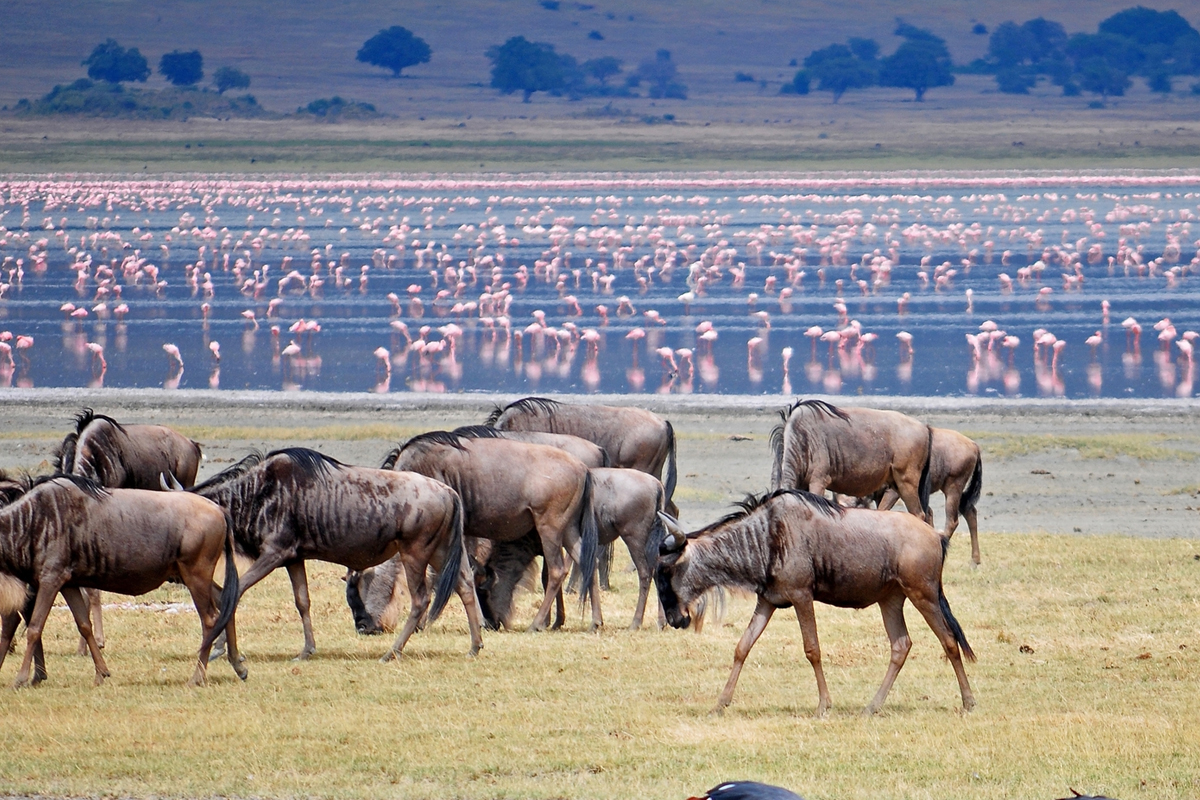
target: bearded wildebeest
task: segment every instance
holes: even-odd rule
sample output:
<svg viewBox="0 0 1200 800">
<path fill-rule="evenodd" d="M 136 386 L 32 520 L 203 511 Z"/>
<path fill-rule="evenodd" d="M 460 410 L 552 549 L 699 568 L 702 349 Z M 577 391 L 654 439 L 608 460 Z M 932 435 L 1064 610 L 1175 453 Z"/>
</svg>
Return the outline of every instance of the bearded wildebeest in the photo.
<svg viewBox="0 0 1200 800">
<path fill-rule="evenodd" d="M 408 575 L 421 577 L 408 583 L 413 610 L 384 661 L 400 654 L 428 607 L 428 621 L 434 621 L 457 589 L 467 611 L 474 655 L 481 645 L 477 608 L 463 560 L 463 508 L 457 494 L 449 487 L 421 475 L 349 466 L 317 452 L 302 448 L 288 448 L 263 455 L 254 453 L 191 490 L 212 500 L 230 512 L 236 551 L 254 562 L 241 577 L 242 594 L 278 567 L 287 568 L 304 631 L 304 647 L 296 658 L 305 659 L 315 651 L 305 561 L 311 558 L 340 564 L 356 571 L 375 566 L 398 554 Z M 431 606 L 424 578 L 427 564 L 439 570 Z"/>
<path fill-rule="evenodd" d="M 576 436 L 595 443 L 605 451 L 609 463 L 603 466 L 636 469 L 661 479 L 665 489 L 668 510 L 673 514 L 678 513 L 672 499 L 677 479 L 675 433 L 670 422 L 647 410 L 638 408 L 580 404 L 572 405 L 541 397 L 527 397 L 502 408 L 496 407 L 484 424 L 505 431 L 542 431 Z"/>
<path fill-rule="evenodd" d="M 620 539 L 625 542 L 639 576 L 639 594 L 630 629 L 637 630 L 641 626 L 659 547 L 667 531 L 657 513 L 664 509 L 664 489 L 658 480 L 640 471 L 624 469 L 599 468 L 591 470 L 593 507 L 601 547 Z M 529 534 L 516 540 L 501 542 L 480 542 L 483 546 L 475 550 L 474 557 L 480 606 L 485 622 L 494 629 L 510 628 L 515 592 L 520 585 L 532 583 L 534 560 L 543 554 L 540 540 L 535 534 Z M 358 576 L 358 582 L 348 586 L 348 600 L 360 631 L 371 632 L 386 627 L 393 612 L 390 603 L 398 573 L 392 561 Z M 561 593 L 557 600 L 561 620 Z"/>
<path fill-rule="evenodd" d="M 82 475 L 108 488 L 129 488 L 160 491 L 160 475 L 172 476 L 185 487 L 193 486 L 201 459 L 200 445 L 166 426 L 142 424 L 123 425 L 111 418 L 85 407 L 75 419 L 75 431 L 67 435 L 54 452 L 55 472 Z M 105 643 L 100 591 L 83 590 L 90 612 L 95 638 L 102 649 Z M 81 640 L 79 644 L 79 655 L 87 654 L 87 644 Z"/>
<path fill-rule="evenodd" d="M 551 607 L 567 574 L 562 554 L 564 547 L 582 571 L 581 601 L 593 594 L 598 535 L 592 501 L 592 479 L 585 464 L 562 450 L 542 445 L 514 441 L 504 438 L 501 432 L 481 426 L 470 426 L 450 431 L 433 431 L 416 436 L 388 455 L 383 467 L 416 472 L 446 483 L 460 493 L 465 511 L 465 535 L 502 542 L 514 541 L 533 531 L 538 535 L 548 574 L 544 598 L 530 630 L 542 630 L 548 625 Z M 593 597 L 593 626 L 600 625 L 598 597 Z"/>
<path fill-rule="evenodd" d="M 771 444 L 774 456 L 771 477 L 771 489 L 799 489 L 822 495 L 827 490 L 856 497 L 867 497 L 889 484 L 895 486 L 909 513 L 925 520 L 929 519 L 931 431 L 927 425 L 898 412 L 858 408 L 841 409 L 819 400 L 802 400 L 779 412 L 783 422 L 772 431 Z"/>
<path fill-rule="evenodd" d="M 976 706 L 962 662 L 963 653 L 971 661 L 975 657 L 945 598 L 941 577 L 949 538 L 913 516 L 863 509 L 844 509 L 818 495 L 796 490 L 778 490 L 760 497 L 749 496 L 738 511 L 697 532 L 685 534 L 671 518 L 665 518 L 669 532 L 662 545 L 655 580 L 669 622 L 678 629 L 691 623 L 684 609 L 705 590 L 720 585 L 756 592 L 758 600 L 754 615 L 737 646 L 732 671 L 714 710 L 719 713 L 729 705 L 743 664 L 776 609 L 794 606 L 801 629 L 805 652 L 814 670 L 819 693 L 817 716 L 823 716 L 831 704 L 821 665 L 813 601 L 855 609 L 878 603 L 891 645 L 891 661 L 881 686 L 865 711 L 873 714 L 880 709 L 911 647 L 903 612 L 905 601 L 910 599 L 937 636 L 957 675 L 964 711 Z"/>
<path fill-rule="evenodd" d="M 930 465 L 930 492 L 943 492 L 945 499 L 945 533 L 952 537 L 957 527 L 960 513 L 966 519 L 970 533 L 972 562 L 977 565 L 981 563 L 978 535 L 976 506 L 982 491 L 982 462 L 980 449 L 977 443 L 956 431 L 932 427 L 932 453 Z M 890 510 L 900 496 L 890 484 L 882 493 L 876 492 L 875 499 L 880 510 Z"/>
<path fill-rule="evenodd" d="M 129 489 L 106 489 L 86 477 L 59 474 L 31 480 L 25 493 L 0 510 L 0 572 L 34 588 L 33 605 L 1 607 L 0 666 L 8 652 L 17 627 L 19 611 L 26 617 L 28 646 L 14 686 L 30 685 L 31 664 L 36 660 L 35 685 L 46 677 L 41 635 L 55 596 L 61 592 L 92 655 L 97 686 L 110 674 L 96 642 L 80 590 L 81 586 L 125 594 L 144 594 L 168 580 L 178 580 L 188 588 L 201 621 L 203 632 L 196 669 L 188 685 L 203 685 L 212 642 L 220 632 L 227 631 L 230 661 L 243 680 L 247 674 L 238 657 L 234 621 L 239 589 L 228 515 L 212 502 L 198 496 Z M 214 599 L 213 573 L 222 554 L 226 560 L 225 584 L 218 601 Z"/>
</svg>

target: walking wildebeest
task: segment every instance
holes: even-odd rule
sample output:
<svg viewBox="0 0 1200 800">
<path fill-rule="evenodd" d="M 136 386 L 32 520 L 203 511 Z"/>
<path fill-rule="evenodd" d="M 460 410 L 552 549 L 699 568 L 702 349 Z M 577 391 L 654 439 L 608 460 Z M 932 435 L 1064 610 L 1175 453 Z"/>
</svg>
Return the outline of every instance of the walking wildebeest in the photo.
<svg viewBox="0 0 1200 800">
<path fill-rule="evenodd" d="M 383 468 L 413 471 L 441 481 L 458 491 L 465 509 L 465 535 L 502 542 L 517 540 L 536 530 L 547 567 L 547 584 L 543 601 L 530 629 L 541 630 L 548 625 L 551 607 L 567 574 L 562 552 L 564 547 L 582 571 L 581 601 L 592 594 L 596 569 L 598 535 L 592 501 L 592 480 L 587 468 L 577 459 L 560 449 L 505 439 L 501 432 L 481 426 L 470 426 L 451 431 L 433 431 L 416 436 L 388 455 Z M 600 625 L 598 598 L 593 598 L 593 626 Z"/>
<path fill-rule="evenodd" d="M 630 629 L 637 630 L 641 626 L 660 543 L 665 536 L 665 528 L 657 513 L 664 509 L 664 491 L 660 481 L 643 472 L 625 469 L 599 468 L 591 470 L 593 507 L 601 546 L 611 544 L 619 538 L 625 542 L 639 576 L 639 594 Z M 476 554 L 476 569 L 482 571 L 478 585 L 480 608 L 486 622 L 494 629 L 511 627 L 514 595 L 519 585 L 525 583 L 536 557 L 543 555 L 537 535 L 530 534 L 512 541 L 490 543 L 484 555 Z M 390 620 L 397 570 L 390 562 L 355 576 L 348 586 L 348 601 L 360 632 L 375 632 L 386 627 Z"/>
<path fill-rule="evenodd" d="M 27 621 L 27 649 L 14 686 L 29 686 L 31 665 L 37 661 L 32 683 L 38 683 L 46 677 L 41 635 L 55 597 L 61 592 L 92 655 L 97 686 L 110 674 L 93 633 L 80 588 L 86 587 L 125 594 L 144 594 L 168 580 L 179 580 L 188 588 L 200 618 L 203 632 L 196 668 L 188 685 L 203 685 L 213 640 L 226 630 L 231 664 L 243 680 L 247 673 L 238 658 L 234 620 L 239 588 L 228 515 L 215 504 L 198 496 L 131 489 L 107 489 L 83 476 L 58 474 L 29 481 L 27 491 L 0 510 L 0 572 L 34 588 L 33 607 L 10 604 L 0 610 L 4 622 L 0 631 L 0 666 L 8 653 L 21 611 Z M 218 603 L 214 598 L 213 573 L 222 554 L 226 560 L 225 584 Z"/>
<path fill-rule="evenodd" d="M 112 418 L 85 408 L 75 418 L 75 431 L 67 435 L 54 452 L 55 472 L 82 475 L 108 488 L 129 488 L 160 491 L 160 475 L 172 476 L 185 487 L 190 487 L 195 481 L 201 458 L 200 445 L 166 426 L 143 424 L 122 425 Z M 90 610 L 94 635 L 100 647 L 104 647 L 101 592 L 85 588 L 83 593 Z M 79 655 L 87 654 L 87 644 L 80 640 Z"/>
<path fill-rule="evenodd" d="M 952 537 L 957 527 L 960 513 L 966 519 L 970 533 L 972 562 L 977 565 L 981 563 L 978 535 L 976 506 L 982 491 L 982 461 L 979 444 L 954 430 L 932 427 L 932 452 L 930 464 L 930 492 L 943 492 L 945 499 L 945 533 Z M 874 495 L 880 510 L 890 510 L 900 496 L 891 485 Z"/>
<path fill-rule="evenodd" d="M 821 664 L 813 601 L 855 609 L 878 603 L 891 645 L 891 661 L 881 686 L 865 711 L 873 714 L 880 709 L 911 647 L 903 611 L 905 600 L 911 600 L 940 640 L 958 678 L 964 711 L 976 706 L 962 662 L 962 653 L 971 661 L 975 657 L 945 598 L 941 577 L 949 538 L 913 516 L 863 509 L 844 509 L 816 494 L 787 489 L 745 499 L 738 511 L 697 532 L 685 534 L 672 519 L 665 518 L 669 533 L 662 545 L 655 580 L 669 622 L 676 628 L 688 627 L 691 618 L 682 610 L 710 586 L 732 586 L 757 593 L 756 610 L 736 649 L 732 671 L 714 710 L 719 713 L 729 705 L 745 659 L 777 608 L 794 607 L 801 629 L 805 653 L 814 670 L 819 694 L 816 716 L 823 716 L 831 704 Z"/>
<path fill-rule="evenodd" d="M 254 562 L 241 577 L 241 594 L 279 567 L 287 568 L 304 631 L 304 646 L 296 659 L 305 659 L 315 651 L 305 560 L 319 559 L 362 571 L 399 554 L 408 575 L 421 577 L 408 583 L 413 606 L 408 621 L 384 660 L 399 655 L 428 607 L 428 621 L 436 620 L 453 591 L 458 590 L 468 614 L 473 655 L 481 645 L 477 607 L 463 561 L 463 508 L 458 496 L 451 488 L 421 475 L 349 466 L 317 452 L 302 448 L 288 448 L 263 455 L 254 453 L 191 490 L 227 509 L 232 519 L 235 551 Z M 424 578 L 428 564 L 439 570 L 431 606 Z"/>
<path fill-rule="evenodd" d="M 779 413 L 784 421 L 771 432 L 771 444 L 774 455 L 771 478 L 771 489 L 801 489 L 821 496 L 827 490 L 856 497 L 869 496 L 889 484 L 895 486 L 909 513 L 923 519 L 929 520 L 931 430 L 927 425 L 898 412 L 859 408 L 842 409 L 818 400 L 801 400 Z"/>
<path fill-rule="evenodd" d="M 595 443 L 605 451 L 610 462 L 604 466 L 635 469 L 661 479 L 665 489 L 668 512 L 675 514 L 679 512 L 672 501 L 677 479 L 675 433 L 670 422 L 647 410 L 629 407 L 562 403 L 548 398 L 528 397 L 502 407 L 496 407 L 484 424 L 505 431 L 543 431 L 576 436 Z"/>
</svg>

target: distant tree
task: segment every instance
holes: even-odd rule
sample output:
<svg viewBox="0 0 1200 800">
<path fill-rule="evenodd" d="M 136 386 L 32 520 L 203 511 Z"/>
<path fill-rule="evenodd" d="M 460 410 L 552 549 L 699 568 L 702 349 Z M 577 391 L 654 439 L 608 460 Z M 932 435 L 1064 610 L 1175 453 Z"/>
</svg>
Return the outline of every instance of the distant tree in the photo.
<svg viewBox="0 0 1200 800">
<path fill-rule="evenodd" d="M 228 66 L 223 66 L 214 73 L 214 83 L 219 93 L 223 93 L 231 89 L 244 89 L 249 87 L 251 83 L 250 76 L 244 72 L 234 67 Z"/>
<path fill-rule="evenodd" d="M 880 49 L 878 43 L 873 39 L 857 37 L 850 37 L 847 44 L 850 50 L 855 57 L 863 61 L 871 62 L 876 60 Z"/>
<path fill-rule="evenodd" d="M 381 30 L 374 36 L 367 40 L 357 52 L 356 60 L 365 63 L 391 70 L 394 77 L 398 77 L 404 68 L 429 62 L 431 55 L 431 49 L 425 41 L 401 25 Z"/>
<path fill-rule="evenodd" d="M 809 94 L 812 77 L 808 70 L 802 69 L 796 72 L 790 84 L 790 93 L 805 95 Z"/>
<path fill-rule="evenodd" d="M 1082 89 L 1105 98 L 1109 96 L 1123 96 L 1125 89 L 1129 87 L 1131 83 L 1128 73 L 1115 67 L 1101 57 L 1092 56 L 1086 59 L 1080 63 L 1078 71 L 1078 83 Z"/>
<path fill-rule="evenodd" d="M 1102 21 L 1099 26 L 1099 33 L 1120 36 L 1137 42 L 1142 45 L 1173 45 L 1180 37 L 1195 37 L 1200 35 L 1186 20 L 1174 10 L 1158 11 L 1148 8 L 1137 6 L 1119 12 Z"/>
<path fill-rule="evenodd" d="M 83 61 L 82 65 L 88 67 L 87 75 L 94 80 L 102 80 L 113 84 L 128 81 L 145 82 L 151 73 L 148 64 L 137 48 L 125 49 L 111 38 L 96 46 L 88 58 Z"/>
<path fill-rule="evenodd" d="M 922 29 L 897 19 L 897 26 L 893 34 L 911 41 L 921 41 L 934 43 L 945 47 L 945 40 L 927 29 Z"/>
<path fill-rule="evenodd" d="M 588 34 L 589 39 L 597 41 L 601 41 L 605 38 L 602 33 L 597 30 L 591 30 Z"/>
<path fill-rule="evenodd" d="M 974 35 L 978 35 L 982 36 L 988 34 L 988 29 L 986 25 L 982 23 L 977 23 L 973 25 L 971 30 Z"/>
<path fill-rule="evenodd" d="M 908 39 L 892 55 L 882 60 L 879 81 L 881 85 L 914 89 L 916 102 L 922 102 L 926 91 L 930 88 L 952 85 L 955 78 L 951 71 L 951 62 L 944 44 L 929 38 Z"/>
<path fill-rule="evenodd" d="M 620 73 L 622 68 L 622 61 L 612 56 L 606 56 L 585 61 L 582 66 L 584 72 L 595 79 L 602 85 L 607 85 L 607 79 Z"/>
<path fill-rule="evenodd" d="M 1173 87 L 1171 77 L 1167 72 L 1155 72 L 1148 80 L 1148 88 L 1153 92 L 1167 94 L 1171 93 Z"/>
<path fill-rule="evenodd" d="M 649 95 L 653 98 L 666 98 L 686 99 L 686 86 L 676 81 L 677 69 L 675 64 L 672 60 L 670 51 L 665 49 L 658 49 L 653 60 L 648 59 L 640 62 L 636 77 L 649 83 Z"/>
<path fill-rule="evenodd" d="M 878 45 L 873 39 L 851 38 L 847 45 L 833 44 L 812 52 L 803 62 L 810 78 L 816 80 L 818 90 L 832 92 L 833 102 L 837 103 L 848 89 L 869 87 L 877 82 L 877 61 Z"/>
<path fill-rule="evenodd" d="M 1027 31 L 1013 21 L 1006 21 L 995 28 L 989 38 L 988 55 L 1000 68 L 1010 68 L 1029 60 L 1033 47 L 1033 43 Z"/>
<path fill-rule="evenodd" d="M 1084 63 L 1091 63 L 1102 62 L 1112 71 L 1120 72 L 1127 76 L 1139 70 L 1146 61 L 1146 53 L 1136 42 L 1128 38 L 1109 33 L 1075 34 L 1067 41 L 1065 51 L 1075 64 L 1076 72 L 1082 72 Z"/>
<path fill-rule="evenodd" d="M 1040 17 L 1022 23 L 1022 29 L 1029 38 L 1031 50 L 1030 59 L 1036 63 L 1060 56 L 1068 37 L 1064 28 L 1060 23 Z"/>
<path fill-rule="evenodd" d="M 1028 90 L 1036 84 L 1036 76 L 1026 73 L 1015 67 L 1009 67 L 996 73 L 996 80 L 999 91 L 1003 93 L 1014 94 L 1028 94 Z"/>
<path fill-rule="evenodd" d="M 204 78 L 202 54 L 197 50 L 183 52 L 178 50 L 163 55 L 160 60 L 158 70 L 168 81 L 177 86 L 191 86 L 196 84 Z"/>
<path fill-rule="evenodd" d="M 518 91 L 523 92 L 523 102 L 529 103 L 533 93 L 540 91 L 559 91 L 565 86 L 562 60 L 551 44 L 527 41 L 522 35 L 508 39 L 503 45 L 491 47 L 486 54 L 492 64 L 491 86 L 506 95 Z"/>
</svg>

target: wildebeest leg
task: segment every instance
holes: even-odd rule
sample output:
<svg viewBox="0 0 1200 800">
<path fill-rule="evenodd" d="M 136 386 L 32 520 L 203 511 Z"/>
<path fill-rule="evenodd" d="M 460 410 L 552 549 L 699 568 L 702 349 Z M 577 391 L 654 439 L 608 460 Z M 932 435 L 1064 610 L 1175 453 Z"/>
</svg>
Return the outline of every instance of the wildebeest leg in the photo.
<svg viewBox="0 0 1200 800">
<path fill-rule="evenodd" d="M 918 489 L 919 485 L 920 473 L 919 468 L 917 474 L 912 477 L 893 473 L 896 489 L 908 512 L 919 519 L 928 521 L 921 506 Z"/>
<path fill-rule="evenodd" d="M 181 580 L 189 591 L 202 625 L 202 646 L 219 618 L 219 611 L 213 594 L 211 568 L 208 575 L 203 575 L 203 570 L 194 571 L 181 564 Z M 199 650 L 195 670 L 187 686 L 203 686 L 206 682 L 206 671 L 213 645 L 209 644 Z"/>
<path fill-rule="evenodd" d="M 105 645 L 102 620 L 102 599 L 100 590 L 83 588 L 81 591 L 90 611 L 92 629 L 98 646 L 103 649 Z M 89 654 L 89 647 L 85 639 L 81 636 L 76 654 L 81 656 Z"/>
<path fill-rule="evenodd" d="M 245 659 L 238 652 L 235 619 L 236 614 L 231 616 L 222 635 L 226 637 L 227 657 L 229 662 L 240 679 L 245 681 L 249 673 L 244 665 Z M 214 582 L 211 587 L 212 596 L 219 597 L 222 589 Z"/>
<path fill-rule="evenodd" d="M 30 673 L 35 654 L 41 654 L 41 639 L 44 626 L 53 605 L 54 598 L 61 588 L 62 583 L 43 582 L 39 584 L 32 611 L 27 620 L 27 649 L 20 669 L 14 682 L 14 688 L 21 688 L 31 685 Z M 32 685 L 35 685 L 45 678 L 44 661 L 43 666 L 33 678 Z"/>
<path fill-rule="evenodd" d="M 952 536 L 956 529 L 959 521 L 959 510 L 962 493 L 962 486 L 945 486 L 944 493 L 946 502 L 945 511 L 945 525 L 944 530 L 947 536 Z"/>
<path fill-rule="evenodd" d="M 831 706 L 831 701 L 822 667 L 819 640 L 817 632 L 812 595 L 807 593 L 798 597 L 792 598 L 796 614 L 801 630 L 805 654 L 813 669 L 817 685 L 819 698 L 815 716 L 819 718 L 824 716 Z"/>
<path fill-rule="evenodd" d="M 95 638 L 89 614 L 89 599 L 84 597 L 79 587 L 70 586 L 62 588 L 62 595 L 73 615 L 78 629 L 93 660 L 95 671 L 94 685 L 100 686 L 110 674 L 101 654 L 99 645 Z"/>
<path fill-rule="evenodd" d="M 565 621 L 565 612 L 564 593 L 561 588 L 555 597 L 555 617 L 550 630 L 557 630 L 561 629 Z M 543 558 L 541 573 L 541 582 L 544 592 L 548 585 L 548 571 L 546 559 Z M 568 579 L 567 591 L 572 591 L 570 583 L 574 579 L 578 584 L 578 566 L 572 568 L 570 577 Z"/>
<path fill-rule="evenodd" d="M 893 487 L 888 486 L 883 496 L 880 500 L 877 506 L 877 510 L 884 511 L 891 510 L 900 498 L 899 493 Z"/>
<path fill-rule="evenodd" d="M 533 631 L 545 630 L 549 622 L 552 604 L 562 587 L 566 574 L 566 570 L 561 546 L 556 542 L 542 535 L 543 558 L 546 572 L 546 583 L 543 600 L 535 617 L 528 630 Z"/>
<path fill-rule="evenodd" d="M 286 567 L 293 589 L 295 605 L 301 617 L 304 634 L 304 647 L 293 660 L 307 660 L 315 651 L 315 642 L 310 613 L 310 600 L 304 560 L 288 563 Z M 424 583 L 423 573 L 419 580 Z"/>
<path fill-rule="evenodd" d="M 468 656 L 476 656 L 482 646 L 481 630 L 482 626 L 481 612 L 475 586 L 474 574 L 468 559 L 464 553 L 461 567 L 457 593 L 463 603 L 468 622 L 471 639 L 471 647 Z"/>
<path fill-rule="evenodd" d="M 975 507 L 963 512 L 963 516 L 966 520 L 970 533 L 972 556 L 972 561 L 975 566 L 981 563 L 977 526 L 977 513 Z"/>
<path fill-rule="evenodd" d="M 11 652 L 15 652 L 15 634 L 18 627 L 20 618 L 18 612 L 13 612 L 0 618 L 0 667 L 1 669 L 7 656 Z"/>
<path fill-rule="evenodd" d="M 638 572 L 639 584 L 639 593 L 631 624 L 629 630 L 639 630 L 643 622 L 652 575 L 648 565 L 640 563 L 641 559 L 635 559 L 634 565 Z"/>
<path fill-rule="evenodd" d="M 240 578 L 238 599 L 239 603 L 247 590 L 283 564 L 285 559 L 277 554 L 262 554 Z M 226 632 L 222 631 L 214 641 L 209 660 L 215 660 L 226 653 Z"/>
<path fill-rule="evenodd" d="M 891 644 L 891 654 L 889 666 L 882 683 L 874 697 L 864 710 L 864 714 L 871 715 L 877 713 L 882 707 L 895 679 L 905 662 L 911 647 L 911 642 L 904 618 L 903 608 L 906 597 L 901 593 L 895 593 L 879 602 L 883 623 Z"/>
<path fill-rule="evenodd" d="M 390 649 L 380 660 L 385 663 L 400 655 L 407 641 L 417 629 L 429 604 L 430 600 L 424 565 L 405 557 L 402 561 L 404 567 L 410 598 L 410 612 L 401 631 Z"/>
<path fill-rule="evenodd" d="M 976 703 L 965 672 L 960 647 L 936 599 L 929 598 L 918 592 L 914 592 L 909 598 L 925 619 L 942 644 L 944 650 L 954 669 L 960 690 L 964 712 L 975 709 Z"/>
<path fill-rule="evenodd" d="M 590 630 L 595 631 L 603 626 L 603 620 L 597 581 L 593 580 L 592 587 L 589 597 L 591 605 L 592 619 Z M 569 554 L 577 566 L 582 559 L 582 542 L 576 537 L 569 545 Z M 557 601 L 561 611 L 562 597 L 561 593 Z"/>
<path fill-rule="evenodd" d="M 760 596 L 751 620 L 739 641 L 735 650 L 734 662 L 730 676 L 712 712 L 716 714 L 722 714 L 724 710 L 730 703 L 743 665 L 751 649 L 764 630 L 776 608 Z"/>
</svg>

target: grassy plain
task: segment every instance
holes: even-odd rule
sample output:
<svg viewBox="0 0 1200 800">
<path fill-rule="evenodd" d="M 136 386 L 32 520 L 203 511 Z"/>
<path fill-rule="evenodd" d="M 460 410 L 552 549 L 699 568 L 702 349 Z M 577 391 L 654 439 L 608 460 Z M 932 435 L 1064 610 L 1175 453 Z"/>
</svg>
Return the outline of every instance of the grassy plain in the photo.
<svg viewBox="0 0 1200 800">
<path fill-rule="evenodd" d="M 427 798 L 683 798 L 730 778 L 752 778 L 789 786 L 810 798 L 1048 798 L 1068 795 L 1068 787 L 1125 798 L 1173 798 L 1200 793 L 1200 699 L 1193 679 L 1199 670 L 1200 549 L 1195 541 L 996 534 L 987 541 L 983 567 L 971 570 L 956 545 L 946 569 L 947 595 L 980 659 L 968 668 L 980 708 L 962 716 L 953 675 L 930 632 L 909 608 L 914 649 L 881 715 L 860 717 L 886 666 L 887 646 L 877 612 L 818 608 L 818 624 L 835 707 L 824 721 L 811 718 L 817 694 L 793 616 L 781 611 L 751 656 L 733 705 L 722 718 L 708 716 L 752 605 L 744 597 L 732 601 L 724 625 L 693 632 L 624 629 L 637 591 L 632 574 L 618 572 L 616 590 L 605 598 L 608 627 L 599 635 L 586 634 L 576 613 L 565 632 L 489 634 L 480 657 L 467 659 L 465 621 L 456 600 L 441 621 L 414 638 L 402 662 L 377 663 L 387 641 L 355 636 L 341 594 L 340 570 L 319 564 L 312 572 L 318 654 L 305 664 L 289 661 L 301 639 L 285 576 L 277 573 L 247 596 L 237 618 L 251 678 L 241 685 L 224 662 L 212 665 L 208 688 L 185 690 L 199 630 L 192 612 L 131 607 L 109 610 L 107 658 L 114 675 L 103 688 L 92 689 L 90 661 L 74 655 L 75 637 L 66 611 L 52 614 L 47 640 L 50 680 L 40 688 L 0 696 L 0 791 L 71 796 Z M 187 599 L 177 587 L 145 597 L 146 602 L 177 603 Z M 531 618 L 534 599 L 525 594 L 524 613 Z"/>
</svg>

